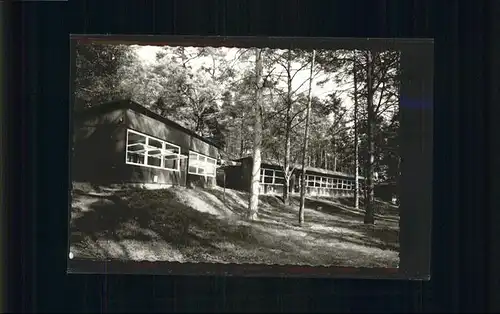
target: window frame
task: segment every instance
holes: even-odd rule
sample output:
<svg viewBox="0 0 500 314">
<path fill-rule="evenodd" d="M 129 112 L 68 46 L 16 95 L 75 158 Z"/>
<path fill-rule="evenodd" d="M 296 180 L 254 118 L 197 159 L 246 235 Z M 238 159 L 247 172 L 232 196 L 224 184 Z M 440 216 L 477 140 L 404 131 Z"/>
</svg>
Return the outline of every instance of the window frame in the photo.
<svg viewBox="0 0 500 314">
<path fill-rule="evenodd" d="M 180 172 L 180 161 L 182 156 L 180 146 L 147 134 L 128 128 L 126 129 L 125 150 L 125 163 L 129 165 L 140 166 L 148 168 L 159 169 L 169 171 Z M 177 153 L 169 154 L 171 155 L 175 155 L 179 158 L 176 159 L 176 168 L 164 168 L 165 161 L 164 157 L 170 155 L 164 155 L 160 152 L 160 166 L 149 165 L 148 162 L 149 156 L 147 148 L 144 153 L 144 164 L 128 161 L 129 153 L 133 153 L 135 152 L 129 151 L 129 147 L 133 145 L 129 144 L 129 133 L 133 133 L 140 136 L 145 138 L 144 146 L 149 146 L 149 139 L 151 139 L 162 144 L 162 149 L 157 148 L 162 151 L 166 151 L 168 146 L 177 149 Z"/>
<path fill-rule="evenodd" d="M 306 187 L 313 188 L 323 189 L 328 190 L 354 190 L 354 180 L 351 179 L 322 176 L 306 174 L 305 181 Z"/>
<path fill-rule="evenodd" d="M 188 168 L 188 174 L 214 178 L 216 176 L 217 170 L 217 159 L 191 150 L 189 151 Z M 205 158 L 205 160 L 202 164 L 206 164 L 210 163 L 207 161 L 213 161 L 213 170 L 213 174 L 210 174 L 206 173 L 206 167 L 201 167 L 197 165 L 192 165 L 191 162 L 192 160 L 191 155 L 194 154 L 197 156 L 196 162 L 200 162 L 199 156 L 200 157 L 201 156 Z M 196 168 L 196 172 L 192 172 L 189 168 L 194 167 Z M 204 173 L 198 173 L 199 169 L 203 169 Z"/>
<path fill-rule="evenodd" d="M 284 186 L 284 183 L 277 183 L 276 184 L 276 179 L 282 179 L 285 183 L 285 176 L 284 171 L 276 169 L 261 167 L 260 170 L 260 175 L 259 180 L 260 184 L 275 185 Z M 272 179 L 271 183 L 267 182 L 265 182 L 265 178 L 272 178 Z M 268 171 L 272 172 L 272 175 L 268 175 L 267 176 L 266 171 Z M 278 176 L 277 173 L 282 173 L 282 176 Z"/>
</svg>

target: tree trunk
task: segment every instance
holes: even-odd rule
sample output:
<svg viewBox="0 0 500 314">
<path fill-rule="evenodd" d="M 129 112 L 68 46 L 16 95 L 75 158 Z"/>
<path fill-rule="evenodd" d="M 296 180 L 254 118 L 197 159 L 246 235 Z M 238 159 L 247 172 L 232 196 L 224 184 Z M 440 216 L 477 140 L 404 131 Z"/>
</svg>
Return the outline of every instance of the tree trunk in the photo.
<svg viewBox="0 0 500 314">
<path fill-rule="evenodd" d="M 290 172 L 291 136 L 290 136 L 292 124 L 292 121 L 290 121 L 290 113 L 292 105 L 292 84 L 291 67 L 292 59 L 291 50 L 288 50 L 287 67 L 287 103 L 286 118 L 285 143 L 284 168 L 283 166 L 285 180 L 283 190 L 283 201 L 285 205 L 289 205 L 289 192 Z"/>
<path fill-rule="evenodd" d="M 202 128 L 203 120 L 201 116 L 197 116 L 196 119 L 195 129 L 195 133 L 199 134 L 201 132 Z"/>
<path fill-rule="evenodd" d="M 364 224 L 374 224 L 374 160 L 375 148 L 374 137 L 375 117 L 373 105 L 373 99 L 374 95 L 373 86 L 373 59 L 372 52 L 368 52 L 367 56 L 367 122 L 368 126 L 367 130 L 368 152 L 367 177 L 366 180 L 366 193 L 367 197 L 365 203 L 365 211 Z"/>
<path fill-rule="evenodd" d="M 311 65 L 310 72 L 309 82 L 308 101 L 306 113 L 306 123 L 305 128 L 304 143 L 302 155 L 302 167 L 301 190 L 300 194 L 299 217 L 299 224 L 303 224 L 304 220 L 305 194 L 306 190 L 305 181 L 306 172 L 305 163 L 306 154 L 308 149 L 309 122 L 310 118 L 311 102 L 312 97 L 311 94 L 312 87 L 313 73 L 315 58 L 315 50 L 313 50 Z"/>
<path fill-rule="evenodd" d="M 354 141 L 355 175 L 354 198 L 354 208 L 359 210 L 359 143 L 358 136 L 359 138 L 358 123 L 358 100 L 357 77 L 357 71 L 356 58 L 354 58 L 353 67 L 354 92 Z"/>
<path fill-rule="evenodd" d="M 244 116 L 243 114 L 241 118 L 240 129 L 240 151 L 239 155 L 241 159 L 242 158 L 244 157 L 244 147 L 245 149 L 244 140 Z"/>
<path fill-rule="evenodd" d="M 226 197 L 226 172 L 223 168 L 224 172 L 223 170 L 223 201 L 225 205 Z"/>
<path fill-rule="evenodd" d="M 285 205 L 289 205 L 289 192 L 290 174 L 291 176 L 290 169 L 290 158 L 291 142 L 289 129 L 288 122 L 287 124 L 287 129 L 286 131 L 285 146 L 284 175 L 285 179 L 283 191 L 283 201 Z"/>
<path fill-rule="evenodd" d="M 255 79 L 256 89 L 254 113 L 255 111 L 254 124 L 254 134 L 253 157 L 253 163 L 252 167 L 249 206 L 249 219 L 256 219 L 258 211 L 258 202 L 260 183 L 261 150 L 262 140 L 262 88 L 263 90 L 262 81 L 262 73 L 263 69 L 261 49 L 256 49 L 256 75 Z"/>
</svg>

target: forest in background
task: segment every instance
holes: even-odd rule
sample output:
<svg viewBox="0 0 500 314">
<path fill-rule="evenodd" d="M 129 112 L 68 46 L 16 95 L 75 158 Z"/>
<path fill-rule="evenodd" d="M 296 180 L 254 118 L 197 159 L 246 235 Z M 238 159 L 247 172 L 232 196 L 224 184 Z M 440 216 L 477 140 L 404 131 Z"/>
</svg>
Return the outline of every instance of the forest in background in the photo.
<svg viewBox="0 0 500 314">
<path fill-rule="evenodd" d="M 286 183 L 295 165 L 305 165 L 360 175 L 366 178 L 365 201 L 365 223 L 374 223 L 373 202 L 373 186 L 379 182 L 397 182 L 400 174 L 400 157 L 398 151 L 400 53 L 394 51 L 308 50 L 253 48 L 164 47 L 158 52 L 154 62 L 148 63 L 140 62 L 133 45 L 76 44 L 75 110 L 81 110 L 97 104 L 117 99 L 130 98 L 153 111 L 177 122 L 220 145 L 225 159 L 233 159 L 253 155 L 255 164 L 262 159 L 280 163 L 285 171 Z M 255 216 L 258 210 L 255 188 L 251 190 L 254 197 L 249 199 L 249 216 Z M 317 86 L 334 86 L 323 98 L 310 92 Z M 288 202 L 288 196 L 284 194 L 284 202 Z"/>
</svg>

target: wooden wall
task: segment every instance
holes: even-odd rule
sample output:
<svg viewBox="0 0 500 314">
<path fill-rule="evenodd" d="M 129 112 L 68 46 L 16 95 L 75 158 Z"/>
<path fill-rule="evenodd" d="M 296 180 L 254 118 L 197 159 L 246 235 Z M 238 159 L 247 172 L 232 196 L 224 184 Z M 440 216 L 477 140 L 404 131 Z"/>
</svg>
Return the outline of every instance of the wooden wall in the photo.
<svg viewBox="0 0 500 314">
<path fill-rule="evenodd" d="M 219 155 L 217 148 L 177 128 L 130 109 L 118 109 L 105 113 L 98 113 L 74 121 L 74 141 L 71 161 L 72 177 L 73 181 L 89 182 L 97 184 L 118 184 L 139 183 L 173 185 L 194 185 L 207 187 L 215 186 L 216 182 L 215 178 L 188 174 L 188 158 L 180 159 L 180 171 L 173 171 L 136 165 L 126 164 L 126 141 L 127 127 L 136 131 L 180 146 L 182 154 L 188 157 L 190 150 L 215 158 Z"/>
<path fill-rule="evenodd" d="M 226 174 L 226 188 L 249 192 L 250 180 L 251 180 L 252 162 L 252 158 L 246 158 L 241 160 L 241 165 L 237 166 L 225 167 L 224 170 Z M 326 197 L 353 196 L 354 192 L 351 190 L 330 190 L 325 188 L 315 187 L 306 187 L 306 194 L 311 196 Z M 282 195 L 283 191 L 283 186 L 268 184 L 261 184 L 260 188 L 261 194 L 271 194 Z M 290 181 L 290 193 L 295 195 L 300 192 L 297 185 L 300 184 L 299 168 L 295 170 Z M 353 179 L 340 176 L 328 176 L 320 173 L 316 173 L 308 171 L 306 175 L 324 176 L 339 179 Z M 280 170 L 281 168 L 277 166 L 263 164 L 262 167 L 268 169 Z M 219 182 L 218 184 L 222 186 L 222 178 L 219 178 Z"/>
<path fill-rule="evenodd" d="M 73 140 L 71 160 L 71 173 L 73 181 L 88 182 L 93 182 L 97 184 L 104 184 L 113 182 L 117 176 L 121 176 L 119 166 L 125 162 L 125 158 L 123 154 L 125 143 L 125 135 L 124 114 L 124 110 L 115 110 L 101 115 L 78 118 L 73 121 Z"/>
<path fill-rule="evenodd" d="M 179 129 L 152 118 L 148 116 L 129 109 L 126 112 L 126 122 L 129 128 L 145 134 L 150 135 L 174 144 L 181 147 L 181 154 L 189 157 L 189 151 L 191 150 L 213 158 L 218 158 L 218 152 L 217 148 Z M 180 172 L 176 172 L 165 170 L 132 165 L 126 165 L 131 169 L 130 180 L 138 180 L 142 182 L 152 182 L 154 175 L 158 176 L 158 183 L 162 183 L 186 186 L 197 186 L 208 187 L 215 186 L 216 182 L 215 178 L 196 175 L 188 174 L 188 157 L 180 161 Z"/>
</svg>

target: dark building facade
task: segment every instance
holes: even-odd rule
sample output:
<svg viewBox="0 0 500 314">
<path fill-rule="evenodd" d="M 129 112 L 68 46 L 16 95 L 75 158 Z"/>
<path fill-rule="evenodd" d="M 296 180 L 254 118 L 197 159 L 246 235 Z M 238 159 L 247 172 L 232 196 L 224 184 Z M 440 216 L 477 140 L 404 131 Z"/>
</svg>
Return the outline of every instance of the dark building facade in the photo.
<svg viewBox="0 0 500 314">
<path fill-rule="evenodd" d="M 398 196 L 397 186 L 395 182 L 383 182 L 385 183 L 380 183 L 375 185 L 374 188 L 374 193 L 375 197 L 387 202 L 397 203 L 399 201 L 397 196 Z"/>
<path fill-rule="evenodd" d="M 75 113 L 73 121 L 73 146 L 71 165 L 73 181 L 107 185 L 137 185 L 149 188 L 160 188 L 175 185 L 185 186 L 195 185 L 208 187 L 216 185 L 216 171 L 220 148 L 208 140 L 172 121 L 161 116 L 130 100 L 122 100 L 98 105 L 84 111 Z"/>
<path fill-rule="evenodd" d="M 323 196 L 327 197 L 340 196 L 350 196 L 354 194 L 354 176 L 345 173 L 312 167 L 306 167 L 306 194 L 313 196 Z M 245 191 L 249 191 L 252 167 L 252 156 L 236 160 L 237 165 L 224 166 L 224 172 L 225 178 L 219 176 L 218 181 L 218 185 L 224 185 L 228 188 Z M 260 177 L 260 194 L 274 194 L 281 195 L 283 192 L 285 180 L 283 169 L 279 164 L 269 161 L 263 160 L 261 164 Z M 289 189 L 290 194 L 295 194 L 300 192 L 301 172 L 301 168 L 297 165 L 292 172 Z M 360 185 L 362 185 L 364 178 L 360 176 Z"/>
</svg>

